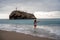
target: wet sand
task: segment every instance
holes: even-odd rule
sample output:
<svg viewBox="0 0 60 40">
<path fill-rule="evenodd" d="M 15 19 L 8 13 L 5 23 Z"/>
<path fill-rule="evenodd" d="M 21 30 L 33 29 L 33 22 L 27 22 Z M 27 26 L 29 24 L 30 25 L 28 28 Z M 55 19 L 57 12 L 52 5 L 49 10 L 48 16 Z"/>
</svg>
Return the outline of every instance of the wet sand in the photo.
<svg viewBox="0 0 60 40">
<path fill-rule="evenodd" d="M 52 40 L 54 39 L 45 38 L 34 36 L 26 34 L 14 32 L 12 31 L 7 32 L 9 31 L 4 31 L 0 30 L 0 40 Z"/>
</svg>

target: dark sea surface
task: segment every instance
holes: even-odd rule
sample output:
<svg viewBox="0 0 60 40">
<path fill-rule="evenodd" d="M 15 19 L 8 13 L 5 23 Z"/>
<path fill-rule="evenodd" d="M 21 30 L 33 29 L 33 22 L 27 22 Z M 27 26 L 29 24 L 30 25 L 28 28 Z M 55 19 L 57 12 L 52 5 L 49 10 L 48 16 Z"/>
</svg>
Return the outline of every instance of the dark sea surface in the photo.
<svg viewBox="0 0 60 40">
<path fill-rule="evenodd" d="M 33 19 L 26 19 L 14 20 L 4 19 L 0 19 L 0 30 L 13 31 L 21 33 L 29 34 L 34 36 L 45 37 L 52 38 L 58 40 L 60 40 L 60 19 L 37 19 L 37 27 L 38 28 L 34 29 L 34 23 L 33 25 L 34 21 Z"/>
</svg>

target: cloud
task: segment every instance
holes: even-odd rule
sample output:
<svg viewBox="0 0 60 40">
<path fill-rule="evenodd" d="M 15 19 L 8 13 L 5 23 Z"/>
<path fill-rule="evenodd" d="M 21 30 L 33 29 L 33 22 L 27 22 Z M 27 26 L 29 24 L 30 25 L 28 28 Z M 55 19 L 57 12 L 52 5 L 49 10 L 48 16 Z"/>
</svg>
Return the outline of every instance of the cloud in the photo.
<svg viewBox="0 0 60 40">
<path fill-rule="evenodd" d="M 9 14 L 0 14 L 0 19 L 9 19 Z"/>
<path fill-rule="evenodd" d="M 10 14 L 11 12 L 11 11 L 15 10 L 16 6 L 18 7 L 18 10 L 20 10 L 32 13 L 39 11 L 48 12 L 56 11 L 60 11 L 60 0 L 0 0 L 0 14 Z M 57 14 L 56 13 L 56 15 L 57 15 Z"/>
<path fill-rule="evenodd" d="M 60 7 L 59 9 L 60 5 L 60 1 L 58 0 L 46 0 L 48 1 L 44 0 L 1 0 L 0 3 L 1 1 L 0 6 L 1 4 L 0 8 L 4 8 L 2 7 L 9 6 L 10 6 L 16 5 L 14 6 L 18 5 L 20 6 L 19 7 L 20 9 L 22 5 L 22 9 L 23 8 L 27 7 L 26 8 L 24 11 L 28 8 L 30 8 L 27 10 L 32 12 L 35 11 L 33 12 L 38 11 L 60 11 Z M 33 10 L 33 11 L 30 10 L 34 9 Z M 12 5 L 12 4 L 13 4 L 14 5 Z M 19 5 L 19 4 L 20 4 L 21 5 Z M 0 9 L 0 10 L 1 10 L 2 9 Z"/>
<path fill-rule="evenodd" d="M 60 11 L 54 11 L 50 12 L 36 12 L 34 13 L 35 17 L 40 19 L 41 18 L 60 18 Z"/>
</svg>

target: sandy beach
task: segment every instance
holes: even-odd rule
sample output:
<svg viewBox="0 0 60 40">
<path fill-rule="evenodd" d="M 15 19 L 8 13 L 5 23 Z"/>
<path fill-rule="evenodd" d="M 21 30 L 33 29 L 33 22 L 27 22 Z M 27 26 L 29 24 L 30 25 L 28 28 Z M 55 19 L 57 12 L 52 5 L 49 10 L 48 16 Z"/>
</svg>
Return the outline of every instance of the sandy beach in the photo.
<svg viewBox="0 0 60 40">
<path fill-rule="evenodd" d="M 9 31 L 4 31 L 0 30 L 0 40 L 54 40 L 52 39 L 46 38 L 38 37 L 26 34 L 14 32 L 12 31 L 7 32 Z"/>
</svg>

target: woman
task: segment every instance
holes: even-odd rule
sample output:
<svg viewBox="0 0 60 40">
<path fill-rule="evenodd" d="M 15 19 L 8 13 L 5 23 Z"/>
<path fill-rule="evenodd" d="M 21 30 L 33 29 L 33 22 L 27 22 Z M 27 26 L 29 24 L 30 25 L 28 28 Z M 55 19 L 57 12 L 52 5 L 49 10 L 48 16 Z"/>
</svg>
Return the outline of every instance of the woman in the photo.
<svg viewBox="0 0 60 40">
<path fill-rule="evenodd" d="M 37 25 L 37 21 L 38 20 L 34 19 L 34 29 L 36 29 Z"/>
</svg>

